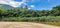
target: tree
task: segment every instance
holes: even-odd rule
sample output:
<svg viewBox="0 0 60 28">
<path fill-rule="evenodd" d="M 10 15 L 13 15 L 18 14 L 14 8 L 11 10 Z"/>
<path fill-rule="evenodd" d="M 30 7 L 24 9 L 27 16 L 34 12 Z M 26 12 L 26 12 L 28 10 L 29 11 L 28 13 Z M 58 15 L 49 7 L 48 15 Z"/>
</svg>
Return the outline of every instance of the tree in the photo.
<svg viewBox="0 0 60 28">
<path fill-rule="evenodd" d="M 53 7 L 52 12 L 53 10 L 53 14 L 56 16 L 60 16 L 60 5 Z"/>
</svg>

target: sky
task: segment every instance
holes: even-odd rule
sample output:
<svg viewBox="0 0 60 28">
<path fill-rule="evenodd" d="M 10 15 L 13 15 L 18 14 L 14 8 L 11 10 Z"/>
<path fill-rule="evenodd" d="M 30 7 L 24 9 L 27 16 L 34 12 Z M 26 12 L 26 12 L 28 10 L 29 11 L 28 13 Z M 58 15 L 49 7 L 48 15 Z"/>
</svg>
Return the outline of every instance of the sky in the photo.
<svg viewBox="0 0 60 28">
<path fill-rule="evenodd" d="M 13 7 L 19 7 L 23 6 L 23 7 L 27 5 L 29 9 L 40 10 L 42 10 L 47 9 L 45 10 L 53 9 L 51 8 L 60 4 L 60 0 L 0 0 L 0 4 L 5 4 L 9 5 Z"/>
</svg>

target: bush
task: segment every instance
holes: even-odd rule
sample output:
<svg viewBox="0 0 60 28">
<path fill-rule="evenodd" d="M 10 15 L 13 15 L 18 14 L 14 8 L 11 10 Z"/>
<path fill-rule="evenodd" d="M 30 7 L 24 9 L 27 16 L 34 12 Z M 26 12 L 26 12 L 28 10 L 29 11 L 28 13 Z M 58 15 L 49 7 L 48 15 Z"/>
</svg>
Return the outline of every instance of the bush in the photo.
<svg viewBox="0 0 60 28">
<path fill-rule="evenodd" d="M 2 18 L 2 21 L 18 21 L 29 22 L 60 22 L 60 16 L 55 17 L 49 16 L 47 17 L 6 17 Z"/>
</svg>

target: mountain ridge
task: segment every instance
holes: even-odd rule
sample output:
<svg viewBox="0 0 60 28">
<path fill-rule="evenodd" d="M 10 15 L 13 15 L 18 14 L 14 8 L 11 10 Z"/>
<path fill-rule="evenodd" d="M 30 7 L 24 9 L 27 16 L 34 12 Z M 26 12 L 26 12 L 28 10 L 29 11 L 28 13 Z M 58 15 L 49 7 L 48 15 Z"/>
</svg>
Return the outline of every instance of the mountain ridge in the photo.
<svg viewBox="0 0 60 28">
<path fill-rule="evenodd" d="M 6 9 L 15 8 L 11 6 L 6 4 L 0 4 L 0 9 L 2 7 Z"/>
</svg>

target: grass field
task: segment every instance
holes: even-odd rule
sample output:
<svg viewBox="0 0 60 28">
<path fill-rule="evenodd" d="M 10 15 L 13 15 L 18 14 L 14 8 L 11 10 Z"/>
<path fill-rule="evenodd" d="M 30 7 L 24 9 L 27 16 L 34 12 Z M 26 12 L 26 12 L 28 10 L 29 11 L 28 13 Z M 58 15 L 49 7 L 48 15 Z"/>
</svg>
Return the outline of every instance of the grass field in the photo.
<svg viewBox="0 0 60 28">
<path fill-rule="evenodd" d="M 47 16 L 43 16 L 41 17 L 8 17 L 2 18 L 1 22 L 2 21 L 6 21 L 17 22 L 38 22 L 39 23 L 40 22 L 44 24 L 48 24 L 53 25 L 60 26 L 60 16 L 55 16 L 57 17 L 51 16 L 49 16 L 45 17 Z"/>
</svg>

